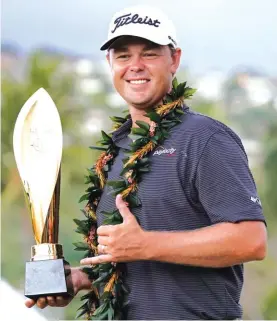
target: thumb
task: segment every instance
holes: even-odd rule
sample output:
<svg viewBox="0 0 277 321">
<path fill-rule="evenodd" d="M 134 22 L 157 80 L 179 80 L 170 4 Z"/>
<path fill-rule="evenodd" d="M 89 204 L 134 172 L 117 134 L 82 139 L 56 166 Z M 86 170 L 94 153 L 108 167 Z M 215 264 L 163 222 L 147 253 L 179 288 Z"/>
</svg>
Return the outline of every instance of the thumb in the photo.
<svg viewBox="0 0 277 321">
<path fill-rule="evenodd" d="M 124 221 L 125 220 L 129 218 L 134 215 L 130 212 L 130 211 L 128 207 L 126 202 L 125 202 L 120 194 L 119 193 L 116 197 L 116 206 L 120 213 Z"/>
</svg>

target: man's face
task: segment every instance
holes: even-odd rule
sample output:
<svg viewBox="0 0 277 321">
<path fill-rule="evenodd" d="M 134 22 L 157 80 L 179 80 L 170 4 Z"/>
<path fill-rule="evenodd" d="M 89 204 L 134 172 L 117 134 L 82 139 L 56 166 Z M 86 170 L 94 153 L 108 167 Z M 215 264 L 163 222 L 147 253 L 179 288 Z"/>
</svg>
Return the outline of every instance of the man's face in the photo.
<svg viewBox="0 0 277 321">
<path fill-rule="evenodd" d="M 172 76 L 176 71 L 179 65 L 181 50 L 179 49 L 172 55 L 170 48 L 167 46 L 161 46 L 142 38 L 125 36 L 116 41 L 108 52 L 107 57 L 111 68 L 114 86 L 118 92 L 128 104 L 140 109 L 144 109 L 152 107 L 161 102 L 161 100 L 171 88 Z"/>
</svg>

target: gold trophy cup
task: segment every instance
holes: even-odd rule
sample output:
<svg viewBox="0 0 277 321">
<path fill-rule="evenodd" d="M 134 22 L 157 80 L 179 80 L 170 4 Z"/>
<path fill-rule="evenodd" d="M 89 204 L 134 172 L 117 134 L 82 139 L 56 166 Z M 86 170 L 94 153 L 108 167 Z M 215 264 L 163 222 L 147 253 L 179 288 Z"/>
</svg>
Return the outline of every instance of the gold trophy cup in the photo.
<svg viewBox="0 0 277 321">
<path fill-rule="evenodd" d="M 22 181 L 31 217 L 32 224 L 36 245 L 32 246 L 31 251 L 31 262 L 26 262 L 25 281 L 25 296 L 36 300 L 39 296 L 55 295 L 73 295 L 73 291 L 70 272 L 70 267 L 67 261 L 64 260 L 62 245 L 58 243 L 59 211 L 62 146 L 63 142 L 61 121 L 55 104 L 46 90 L 40 87 L 26 102 L 20 111 L 15 124 L 13 139 L 14 154 L 20 177 Z"/>
</svg>

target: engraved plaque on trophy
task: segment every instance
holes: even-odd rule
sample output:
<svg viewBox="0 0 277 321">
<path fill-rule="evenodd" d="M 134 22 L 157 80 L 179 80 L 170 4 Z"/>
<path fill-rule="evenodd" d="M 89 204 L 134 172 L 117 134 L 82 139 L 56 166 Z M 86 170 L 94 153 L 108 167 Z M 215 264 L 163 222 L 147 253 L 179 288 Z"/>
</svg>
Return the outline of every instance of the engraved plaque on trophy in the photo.
<svg viewBox="0 0 277 321">
<path fill-rule="evenodd" d="M 14 154 L 17 166 L 23 185 L 27 202 L 29 208 L 34 236 L 36 244 L 31 249 L 31 261 L 26 263 L 25 278 L 25 296 L 36 300 L 39 296 L 55 295 L 73 295 L 73 291 L 70 272 L 70 267 L 67 261 L 64 259 L 62 245 L 58 243 L 60 187 L 62 148 L 63 141 L 62 134 L 62 127 L 58 111 L 55 104 L 45 89 L 41 88 L 33 94 L 22 107 L 16 121 L 14 130 L 13 139 Z"/>
</svg>

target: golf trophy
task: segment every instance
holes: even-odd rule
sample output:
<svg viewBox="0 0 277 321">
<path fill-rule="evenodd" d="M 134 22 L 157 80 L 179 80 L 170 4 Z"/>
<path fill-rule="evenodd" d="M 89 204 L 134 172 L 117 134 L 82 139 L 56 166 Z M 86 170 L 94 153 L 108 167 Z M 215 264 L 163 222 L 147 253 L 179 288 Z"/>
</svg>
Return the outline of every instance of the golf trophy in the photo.
<svg viewBox="0 0 277 321">
<path fill-rule="evenodd" d="M 62 245 L 58 243 L 59 211 L 62 146 L 63 143 L 61 123 L 58 111 L 52 99 L 45 89 L 40 88 L 25 103 L 19 113 L 15 125 L 13 139 L 14 154 L 17 166 L 23 185 L 27 202 L 29 208 L 35 241 L 36 245 L 32 246 L 31 251 L 31 260 L 26 262 L 25 279 L 25 296 L 36 300 L 39 296 L 73 295 L 73 290 L 70 271 L 70 267 L 67 261 L 64 259 Z"/>
</svg>

